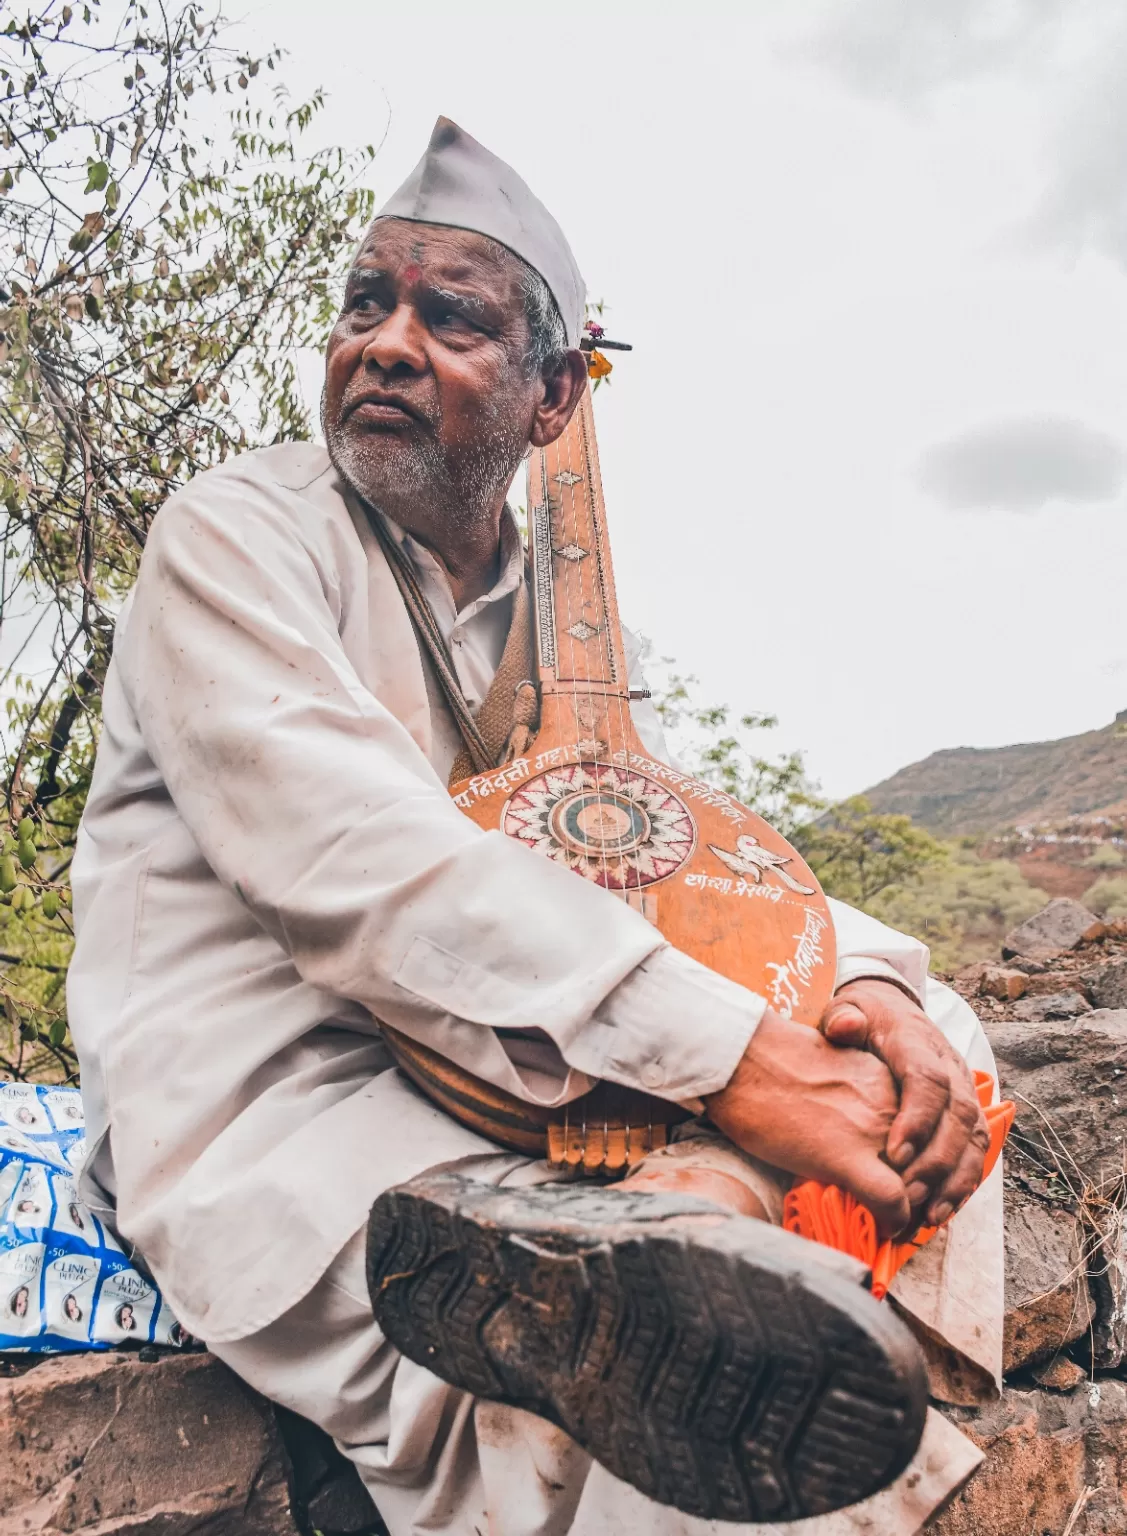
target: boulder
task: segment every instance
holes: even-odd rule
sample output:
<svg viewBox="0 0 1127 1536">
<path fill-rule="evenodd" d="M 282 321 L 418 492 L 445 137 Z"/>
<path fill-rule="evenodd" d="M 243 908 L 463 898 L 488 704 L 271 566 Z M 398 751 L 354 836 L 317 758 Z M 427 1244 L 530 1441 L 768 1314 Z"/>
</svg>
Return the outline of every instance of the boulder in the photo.
<svg viewBox="0 0 1127 1536">
<path fill-rule="evenodd" d="M 1067 1021 L 1050 1021 L 1034 1029 L 1020 1022 L 985 1023 L 986 1031 L 998 1062 L 1002 1094 L 1013 1099 L 1019 1111 L 1010 1140 L 1011 1155 L 1028 1158 L 1037 1172 L 1057 1175 L 1078 1199 L 1087 1185 L 1109 1192 L 1122 1178 L 1124 1138 L 1127 1133 L 1127 1010 L 1097 1010 Z"/>
<path fill-rule="evenodd" d="M 1084 974 L 1082 981 L 1090 998 L 1099 1008 L 1118 1009 L 1127 1009 L 1127 958 L 1119 958 Z"/>
<path fill-rule="evenodd" d="M 1028 977 L 1023 971 L 1000 966 L 991 965 L 985 967 L 978 981 L 978 993 L 1005 1001 L 1019 999 L 1028 988 Z"/>
<path fill-rule="evenodd" d="M 1067 1210 L 1050 1207 L 1025 1193 L 1007 1187 L 1005 1198 L 1005 1313 L 1003 1348 L 1003 1370 L 1007 1374 L 1031 1363 L 1050 1360 L 1068 1344 L 1086 1334 L 1093 1320 L 1093 1308 L 1088 1288 L 1079 1220 Z"/>
<path fill-rule="evenodd" d="M 1071 990 L 1027 997 L 1016 1003 L 1010 1015 L 1013 1019 L 1025 1022 L 1040 1022 L 1070 1018 L 1092 1011 L 1092 1006 L 1081 993 Z"/>
<path fill-rule="evenodd" d="M 1039 912 L 1012 930 L 1003 941 L 1002 959 L 1018 956 L 1043 962 L 1077 946 L 1082 942 L 1100 937 L 1106 930 L 1101 919 L 1078 902 L 1069 898 L 1056 898 Z"/>
<path fill-rule="evenodd" d="M 136 1354 L 113 1352 L 53 1357 L 22 1374 L 0 1380 L 0 1536 L 92 1532 L 136 1536 L 300 1536 L 290 1506 L 288 1463 L 271 1407 L 208 1354 L 164 1356 L 154 1363 L 141 1363 Z"/>
<path fill-rule="evenodd" d="M 999 1401 L 979 1410 L 949 1408 L 943 1411 L 986 1452 L 986 1461 L 966 1486 L 927 1528 L 929 1536 L 1061 1536 L 1074 1510 L 1081 1508 L 1070 1536 L 1127 1536 L 1127 1506 L 1121 1493 L 1122 1468 L 1127 1462 L 1127 1383 L 1105 1378 L 1068 1393 L 1007 1388 Z"/>
</svg>

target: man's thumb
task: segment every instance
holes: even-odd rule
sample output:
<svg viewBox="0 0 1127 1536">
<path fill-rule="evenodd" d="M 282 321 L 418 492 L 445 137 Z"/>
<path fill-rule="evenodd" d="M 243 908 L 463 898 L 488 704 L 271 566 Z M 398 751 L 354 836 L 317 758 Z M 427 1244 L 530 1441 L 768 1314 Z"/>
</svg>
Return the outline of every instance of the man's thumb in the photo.
<svg viewBox="0 0 1127 1536">
<path fill-rule="evenodd" d="M 905 1229 L 911 1217 L 911 1209 L 904 1183 L 894 1170 L 875 1156 L 866 1164 L 862 1178 L 852 1191 L 858 1200 L 870 1210 L 876 1221 L 881 1239 L 894 1236 Z"/>
<path fill-rule="evenodd" d="M 824 1037 L 835 1045 L 848 1047 L 863 1048 L 868 1044 L 869 1024 L 865 1014 L 856 1004 L 843 1000 L 831 1001 L 823 1015 L 820 1028 Z"/>
</svg>

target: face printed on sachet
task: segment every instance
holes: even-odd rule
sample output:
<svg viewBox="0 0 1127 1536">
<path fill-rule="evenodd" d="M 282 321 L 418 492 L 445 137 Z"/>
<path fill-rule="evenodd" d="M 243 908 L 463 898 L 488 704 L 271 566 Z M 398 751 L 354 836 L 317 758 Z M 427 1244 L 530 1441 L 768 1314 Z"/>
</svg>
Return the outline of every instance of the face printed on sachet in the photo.
<svg viewBox="0 0 1127 1536">
<path fill-rule="evenodd" d="M 404 526 L 481 519 L 512 479 L 528 444 L 540 383 L 523 367 L 529 332 L 520 287 L 520 264 L 511 254 L 477 234 L 396 219 L 377 220 L 363 243 L 349 276 L 344 303 L 328 345 L 321 418 L 330 456 L 340 475 L 365 498 Z"/>
</svg>

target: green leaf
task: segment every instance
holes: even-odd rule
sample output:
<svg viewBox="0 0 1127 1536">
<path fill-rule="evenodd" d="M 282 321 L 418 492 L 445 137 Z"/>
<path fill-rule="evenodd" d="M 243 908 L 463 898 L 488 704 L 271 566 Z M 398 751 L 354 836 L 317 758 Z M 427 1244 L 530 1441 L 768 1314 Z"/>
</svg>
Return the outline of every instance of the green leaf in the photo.
<svg viewBox="0 0 1127 1536">
<path fill-rule="evenodd" d="M 102 191 L 107 185 L 110 179 L 110 166 L 104 161 L 90 161 L 88 165 L 88 179 L 85 191 L 88 194 Z"/>
<path fill-rule="evenodd" d="M 48 1033 L 48 1037 L 51 1045 L 56 1048 L 60 1047 L 64 1043 L 67 1032 L 67 1022 L 62 1019 L 56 1019 L 51 1025 Z"/>
<path fill-rule="evenodd" d="M 34 866 L 37 856 L 37 850 L 34 844 L 21 840 L 18 851 L 18 859 L 21 866 L 25 871 Z"/>
<path fill-rule="evenodd" d="M 0 859 L 0 892 L 6 893 L 13 892 L 17 884 L 16 862 L 10 855 L 6 855 Z"/>
</svg>

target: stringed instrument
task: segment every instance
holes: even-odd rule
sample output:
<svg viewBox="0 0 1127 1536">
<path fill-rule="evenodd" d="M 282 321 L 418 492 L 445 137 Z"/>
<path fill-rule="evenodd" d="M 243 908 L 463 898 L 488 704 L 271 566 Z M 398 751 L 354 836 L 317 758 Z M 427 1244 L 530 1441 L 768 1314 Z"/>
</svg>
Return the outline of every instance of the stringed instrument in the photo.
<svg viewBox="0 0 1127 1536">
<path fill-rule="evenodd" d="M 818 882 L 795 849 L 762 819 L 716 786 L 650 756 L 633 725 L 589 386 L 564 433 L 550 446 L 532 451 L 528 464 L 528 530 L 539 708 L 539 727 L 519 756 L 453 785 L 454 802 L 481 828 L 499 830 L 641 911 L 674 946 L 758 994 L 783 1015 L 816 1026 L 832 994 L 837 966 L 833 923 Z M 670 1102 L 605 1083 L 561 1109 L 542 1110 L 473 1077 L 427 1048 L 386 1027 L 386 1037 L 401 1068 L 449 1113 L 500 1144 L 586 1173 L 617 1174 L 666 1142 L 669 1128 L 689 1114 Z"/>
</svg>

